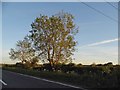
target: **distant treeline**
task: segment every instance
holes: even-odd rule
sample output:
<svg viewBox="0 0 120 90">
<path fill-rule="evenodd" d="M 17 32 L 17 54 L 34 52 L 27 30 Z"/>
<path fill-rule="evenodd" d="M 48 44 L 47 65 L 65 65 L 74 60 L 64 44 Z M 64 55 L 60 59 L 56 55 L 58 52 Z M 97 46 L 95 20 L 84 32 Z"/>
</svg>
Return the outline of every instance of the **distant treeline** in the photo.
<svg viewBox="0 0 120 90">
<path fill-rule="evenodd" d="M 79 74 L 88 73 L 92 73 L 105 74 L 103 75 L 107 74 L 111 74 L 110 73 L 115 71 L 119 69 L 120 69 L 120 65 L 113 65 L 112 62 L 107 62 L 109 63 L 101 64 L 97 64 L 85 65 L 72 63 L 66 64 L 58 64 L 54 66 L 53 70 L 55 71 L 67 73 L 75 73 Z M 31 69 L 39 71 L 51 71 L 51 67 L 49 63 L 44 64 L 40 64 L 33 66 L 35 67 L 31 66 L 27 66 L 26 64 L 21 63 L 18 63 L 14 64 L 10 64 L 12 65 L 8 64 L 5 64 L 2 66 L 7 67 L 16 67 L 26 69 Z"/>
</svg>

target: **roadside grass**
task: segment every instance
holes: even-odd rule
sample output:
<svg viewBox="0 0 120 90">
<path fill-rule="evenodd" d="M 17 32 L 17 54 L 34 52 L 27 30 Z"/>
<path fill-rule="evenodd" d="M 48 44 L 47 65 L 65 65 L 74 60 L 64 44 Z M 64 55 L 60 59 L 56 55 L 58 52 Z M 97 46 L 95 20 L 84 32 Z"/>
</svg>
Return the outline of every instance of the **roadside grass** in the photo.
<svg viewBox="0 0 120 90">
<path fill-rule="evenodd" d="M 114 88 L 118 87 L 118 82 L 117 78 L 118 79 L 116 75 L 116 73 L 105 75 L 104 76 L 99 74 L 100 75 L 93 73 L 86 73 L 78 75 L 79 74 L 74 73 L 70 73 L 56 72 L 44 71 L 40 71 L 29 69 L 24 69 L 16 67 L 4 67 L 1 69 L 6 70 L 19 73 L 25 74 L 37 77 L 44 78 L 50 80 L 56 81 L 69 84 L 81 87 L 82 86 L 84 88 Z"/>
</svg>

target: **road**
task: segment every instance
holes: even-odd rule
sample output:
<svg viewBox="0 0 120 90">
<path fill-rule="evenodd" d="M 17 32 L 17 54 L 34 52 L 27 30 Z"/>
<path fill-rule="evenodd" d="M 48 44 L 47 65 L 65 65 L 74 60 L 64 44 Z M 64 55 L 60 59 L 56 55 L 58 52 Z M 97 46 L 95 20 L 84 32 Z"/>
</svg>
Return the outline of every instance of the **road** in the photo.
<svg viewBox="0 0 120 90">
<path fill-rule="evenodd" d="M 2 70 L 0 66 L 0 81 L 2 79 Z M 2 83 L 0 82 L 0 90 L 1 90 L 2 86 Z"/>
<path fill-rule="evenodd" d="M 2 88 L 79 88 L 81 90 L 85 90 L 83 89 L 82 88 L 70 85 L 57 82 L 51 81 L 45 79 L 41 79 L 34 77 L 22 74 L 17 73 L 4 70 L 2 70 L 2 83 L 1 81 L 2 85 Z"/>
</svg>

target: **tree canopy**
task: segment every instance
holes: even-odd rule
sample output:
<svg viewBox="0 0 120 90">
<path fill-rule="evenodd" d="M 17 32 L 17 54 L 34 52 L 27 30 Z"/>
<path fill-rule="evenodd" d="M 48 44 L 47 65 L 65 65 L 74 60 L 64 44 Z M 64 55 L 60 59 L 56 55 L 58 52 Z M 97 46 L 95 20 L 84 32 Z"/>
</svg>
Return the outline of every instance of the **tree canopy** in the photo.
<svg viewBox="0 0 120 90">
<path fill-rule="evenodd" d="M 43 63 L 49 62 L 51 66 L 54 66 L 55 64 L 62 63 L 70 62 L 72 59 L 73 52 L 75 51 L 75 46 L 77 42 L 74 39 L 74 37 L 78 31 L 78 29 L 75 24 L 74 22 L 74 18 L 72 14 L 67 13 L 63 12 L 58 13 L 49 17 L 45 15 L 41 15 L 34 20 L 31 25 L 32 30 L 30 30 L 28 35 L 26 39 L 22 41 L 18 41 L 16 45 L 17 46 L 17 50 L 11 49 L 10 56 L 11 59 L 16 59 L 16 58 L 21 60 L 22 61 L 26 60 L 29 61 L 35 57 L 35 56 L 40 59 Z"/>
</svg>

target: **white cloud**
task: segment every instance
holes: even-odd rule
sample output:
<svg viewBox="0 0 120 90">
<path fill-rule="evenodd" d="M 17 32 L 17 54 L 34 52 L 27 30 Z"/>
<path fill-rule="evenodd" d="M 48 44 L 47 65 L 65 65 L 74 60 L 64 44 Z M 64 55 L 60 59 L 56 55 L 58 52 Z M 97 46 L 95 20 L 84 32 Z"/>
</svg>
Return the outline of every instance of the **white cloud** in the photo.
<svg viewBox="0 0 120 90">
<path fill-rule="evenodd" d="M 112 46 L 102 47 L 99 45 L 103 45 L 109 43 L 118 42 L 116 41 L 120 40 L 119 38 L 113 38 L 115 39 L 105 40 L 89 44 L 79 47 L 76 48 L 78 49 L 74 56 L 76 58 L 75 62 L 79 63 L 88 64 L 92 64 L 93 62 L 97 63 L 101 63 L 103 64 L 107 62 L 114 62 L 112 63 L 117 64 L 118 62 L 118 46 L 116 45 L 117 46 Z M 88 48 L 83 48 L 83 47 L 87 47 Z"/>
<path fill-rule="evenodd" d="M 118 41 L 118 38 L 114 38 L 116 39 L 106 40 L 102 41 L 89 44 L 82 46 L 79 48 L 84 47 L 89 47 L 101 45 L 109 43 Z"/>
</svg>

